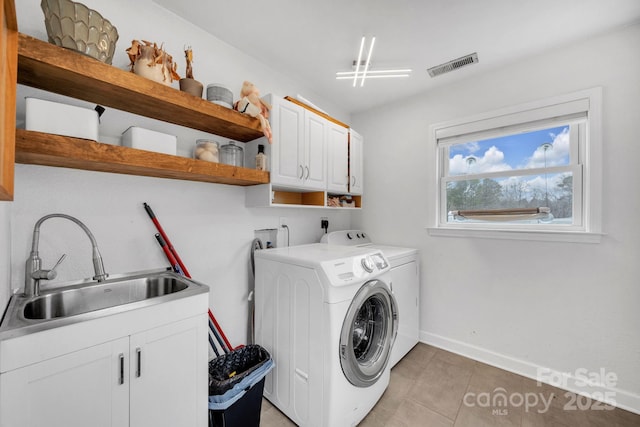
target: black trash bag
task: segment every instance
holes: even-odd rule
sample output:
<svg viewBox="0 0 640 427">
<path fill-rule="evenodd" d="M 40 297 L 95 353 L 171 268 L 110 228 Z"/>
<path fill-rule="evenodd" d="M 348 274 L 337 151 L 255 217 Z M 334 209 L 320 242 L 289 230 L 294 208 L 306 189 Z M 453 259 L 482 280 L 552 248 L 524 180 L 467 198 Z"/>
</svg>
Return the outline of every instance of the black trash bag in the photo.
<svg viewBox="0 0 640 427">
<path fill-rule="evenodd" d="M 258 345 L 251 344 L 222 355 L 214 359 L 209 362 L 209 396 L 221 395 L 232 388 L 249 374 L 260 367 L 265 363 L 270 360 L 271 356 L 265 349 Z"/>
</svg>

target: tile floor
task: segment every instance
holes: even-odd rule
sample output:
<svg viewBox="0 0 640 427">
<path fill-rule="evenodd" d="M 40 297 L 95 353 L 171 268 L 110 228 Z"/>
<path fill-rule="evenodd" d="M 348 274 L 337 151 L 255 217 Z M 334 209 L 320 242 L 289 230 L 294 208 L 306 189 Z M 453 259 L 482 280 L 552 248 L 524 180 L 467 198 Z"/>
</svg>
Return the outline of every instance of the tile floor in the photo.
<svg viewBox="0 0 640 427">
<path fill-rule="evenodd" d="M 604 405 L 592 401 L 603 409 L 569 410 L 565 408 L 573 406 L 590 406 L 586 400 L 577 401 L 575 395 L 547 385 L 537 385 L 536 381 L 424 344 L 419 344 L 392 369 L 390 385 L 384 395 L 366 418 L 360 423 L 360 427 L 501 427 L 548 427 L 640 427 L 640 416 L 620 409 L 604 410 Z M 265 399 L 262 400 L 261 427 L 296 426 L 291 421 Z M 491 408 L 486 399 L 492 399 L 503 392 L 509 398 L 511 405 L 501 407 L 499 401 Z M 531 403 L 529 408 L 512 396 L 521 396 Z"/>
</svg>

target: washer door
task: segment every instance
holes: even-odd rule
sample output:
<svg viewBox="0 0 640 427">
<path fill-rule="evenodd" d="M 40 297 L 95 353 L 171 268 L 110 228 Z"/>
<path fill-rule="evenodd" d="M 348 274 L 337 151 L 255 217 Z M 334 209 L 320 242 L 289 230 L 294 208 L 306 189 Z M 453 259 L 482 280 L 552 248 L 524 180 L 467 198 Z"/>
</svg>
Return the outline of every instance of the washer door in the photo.
<svg viewBox="0 0 640 427">
<path fill-rule="evenodd" d="M 356 294 L 347 312 L 342 328 L 339 347 L 341 367 L 347 379 L 354 385 L 358 387 L 367 387 L 375 383 L 382 374 L 388 362 L 392 346 L 396 335 L 398 324 L 397 304 L 387 285 L 383 281 L 374 280 L 364 284 Z"/>
</svg>

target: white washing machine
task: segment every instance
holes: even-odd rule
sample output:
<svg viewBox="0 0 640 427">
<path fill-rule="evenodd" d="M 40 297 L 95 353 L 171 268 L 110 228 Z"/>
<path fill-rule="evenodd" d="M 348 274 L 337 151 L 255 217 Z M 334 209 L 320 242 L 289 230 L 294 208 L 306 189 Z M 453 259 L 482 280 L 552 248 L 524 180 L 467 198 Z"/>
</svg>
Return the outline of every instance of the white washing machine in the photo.
<svg viewBox="0 0 640 427">
<path fill-rule="evenodd" d="M 256 343 L 268 350 L 275 363 L 275 368 L 266 376 L 264 396 L 299 426 L 335 427 L 356 425 L 368 414 L 387 388 L 390 375 L 389 359 L 397 329 L 397 312 L 395 299 L 388 285 L 390 264 L 378 249 L 314 244 L 255 251 L 255 304 Z"/>
<path fill-rule="evenodd" d="M 419 262 L 417 249 L 391 246 L 383 246 L 372 243 L 368 234 L 360 230 L 344 230 L 331 232 L 323 235 L 321 242 L 336 245 L 353 246 L 380 250 L 389 261 L 391 268 L 390 274 L 391 278 L 390 286 L 398 304 L 398 332 L 391 355 L 390 362 L 391 368 L 408 353 L 419 342 Z"/>
</svg>

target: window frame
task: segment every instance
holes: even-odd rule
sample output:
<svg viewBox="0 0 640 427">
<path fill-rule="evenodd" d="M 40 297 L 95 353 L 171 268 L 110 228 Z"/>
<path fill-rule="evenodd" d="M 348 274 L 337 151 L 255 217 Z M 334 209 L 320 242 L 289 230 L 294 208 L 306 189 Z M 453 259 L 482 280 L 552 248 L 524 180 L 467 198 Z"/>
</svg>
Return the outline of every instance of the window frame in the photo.
<svg viewBox="0 0 640 427">
<path fill-rule="evenodd" d="M 469 117 L 433 124 L 429 127 L 429 139 L 435 155 L 435 216 L 431 227 L 427 227 L 430 235 L 439 236 L 477 237 L 514 239 L 562 241 L 596 243 L 601 241 L 602 164 L 602 143 L 601 116 L 602 88 L 598 87 L 497 110 Z M 446 182 L 452 179 L 465 179 L 458 176 L 445 175 L 448 169 L 448 146 L 474 139 L 486 139 L 507 134 L 510 128 L 519 131 L 570 124 L 572 134 L 577 128 L 579 142 L 573 146 L 569 166 L 574 174 L 573 215 L 575 224 L 568 226 L 553 224 L 510 224 L 481 222 L 457 223 L 447 222 L 446 191 Z M 575 182 L 577 177 L 581 177 L 580 183 Z M 522 171 L 512 171 L 516 174 Z"/>
</svg>

